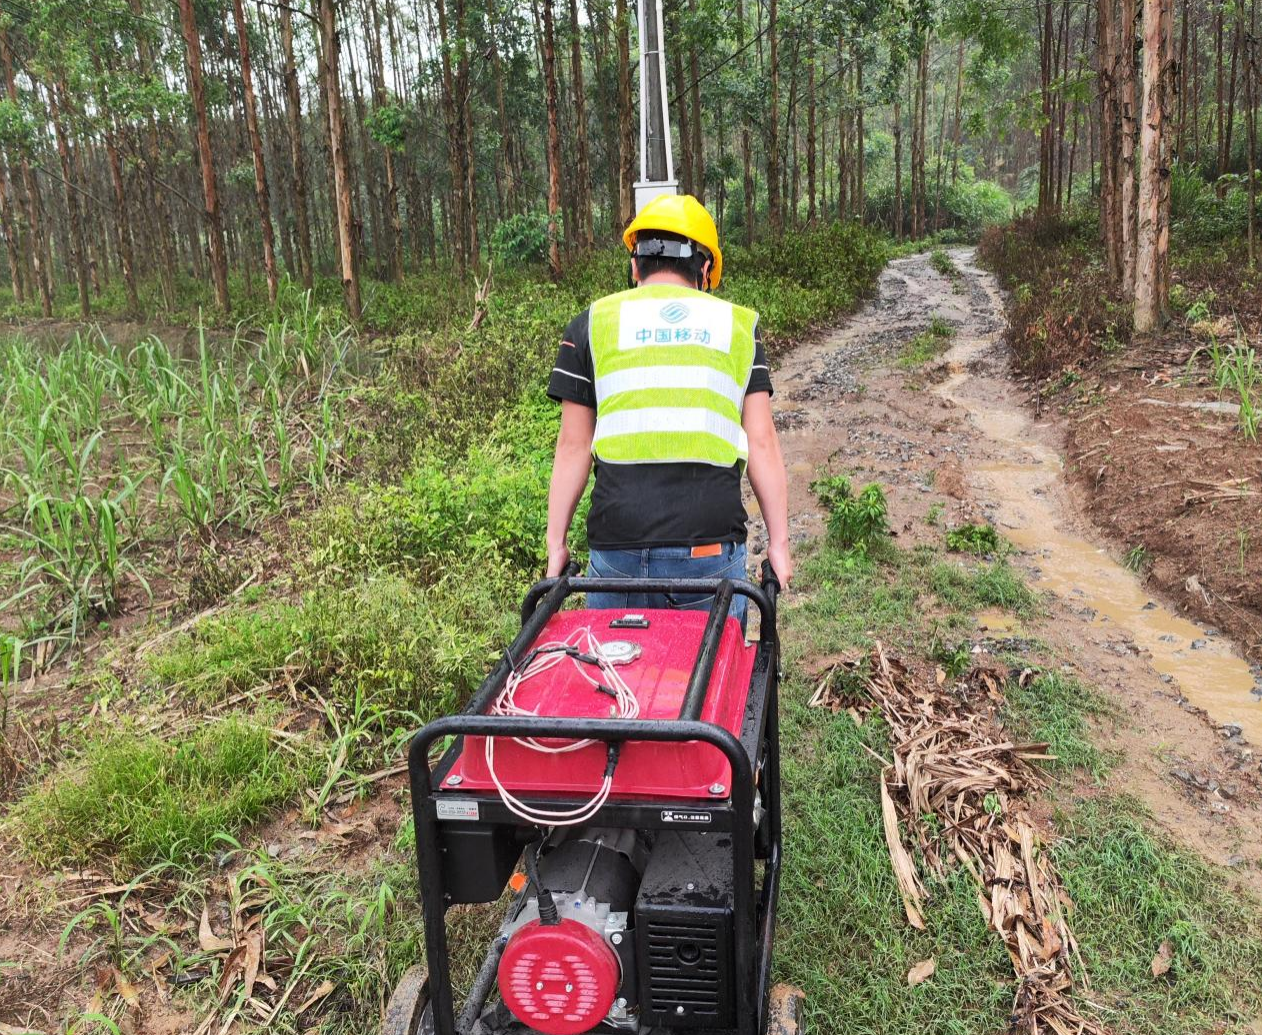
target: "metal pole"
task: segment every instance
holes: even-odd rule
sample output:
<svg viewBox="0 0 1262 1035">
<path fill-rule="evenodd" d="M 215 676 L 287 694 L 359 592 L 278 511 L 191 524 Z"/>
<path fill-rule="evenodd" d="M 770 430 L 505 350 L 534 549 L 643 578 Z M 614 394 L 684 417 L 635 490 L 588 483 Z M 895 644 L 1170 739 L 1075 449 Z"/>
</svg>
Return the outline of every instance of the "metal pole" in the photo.
<svg viewBox="0 0 1262 1035">
<path fill-rule="evenodd" d="M 637 0 L 637 10 L 640 47 L 640 179 L 635 185 L 635 199 L 637 212 L 650 200 L 659 195 L 676 193 L 677 184 L 674 177 L 666 78 L 662 0 Z"/>
</svg>

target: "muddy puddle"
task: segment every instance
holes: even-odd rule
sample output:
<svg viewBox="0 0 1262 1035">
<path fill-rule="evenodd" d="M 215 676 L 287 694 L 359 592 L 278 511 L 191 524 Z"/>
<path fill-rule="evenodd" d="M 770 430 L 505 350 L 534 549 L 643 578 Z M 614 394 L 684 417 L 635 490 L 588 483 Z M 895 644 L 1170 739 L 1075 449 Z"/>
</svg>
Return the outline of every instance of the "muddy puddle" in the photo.
<svg viewBox="0 0 1262 1035">
<path fill-rule="evenodd" d="M 1039 439 L 1035 425 L 1018 404 L 972 392 L 970 368 L 994 345 L 994 334 L 960 336 L 946 357 L 950 377 L 935 389 L 941 396 L 964 409 L 988 441 L 990 458 L 970 464 L 971 476 L 994 526 L 1033 561 L 1035 585 L 1064 599 L 1084 620 L 1106 632 L 1110 648 L 1120 653 L 1137 651 L 1148 658 L 1153 668 L 1194 706 L 1204 709 L 1215 726 L 1237 724 L 1248 741 L 1262 745 L 1262 701 L 1254 694 L 1255 678 L 1246 662 L 1234 653 L 1228 641 L 1176 614 L 1147 593 L 1133 573 L 1106 552 L 1072 531 L 1067 520 L 1061 457 Z M 972 260 L 969 253 L 956 254 L 956 262 Z"/>
</svg>

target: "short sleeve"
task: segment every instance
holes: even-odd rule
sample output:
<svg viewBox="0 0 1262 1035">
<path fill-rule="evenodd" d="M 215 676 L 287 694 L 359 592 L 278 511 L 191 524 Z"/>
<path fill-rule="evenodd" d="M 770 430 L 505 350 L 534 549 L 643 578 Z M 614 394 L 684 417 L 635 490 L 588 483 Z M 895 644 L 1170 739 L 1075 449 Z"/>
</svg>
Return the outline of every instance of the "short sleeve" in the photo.
<svg viewBox="0 0 1262 1035">
<path fill-rule="evenodd" d="M 556 401 L 570 401 L 595 409 L 594 369 L 590 345 L 589 326 L 589 313 L 585 311 L 573 320 L 566 328 L 559 346 L 556 361 L 549 380 L 548 396 Z"/>
<path fill-rule="evenodd" d="M 763 392 L 769 394 L 774 394 L 768 363 L 760 332 L 756 326 L 755 331 L 755 353 L 750 377 L 745 394 L 748 395 Z"/>
</svg>

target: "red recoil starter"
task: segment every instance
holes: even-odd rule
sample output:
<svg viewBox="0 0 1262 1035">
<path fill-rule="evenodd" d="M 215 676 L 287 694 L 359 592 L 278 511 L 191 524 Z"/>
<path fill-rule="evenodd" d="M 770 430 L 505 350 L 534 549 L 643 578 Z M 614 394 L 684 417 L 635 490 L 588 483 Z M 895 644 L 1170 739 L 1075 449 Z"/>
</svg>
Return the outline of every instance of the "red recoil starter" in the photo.
<svg viewBox="0 0 1262 1035">
<path fill-rule="evenodd" d="M 556 925 L 543 925 L 538 919 L 525 924 L 511 936 L 498 967 L 498 985 L 505 1004 L 518 1019 L 547 1035 L 577 1035 L 590 1030 L 609 1013 L 620 982 L 620 967 L 617 957 L 598 932 L 574 919 L 563 919 Z"/>
</svg>

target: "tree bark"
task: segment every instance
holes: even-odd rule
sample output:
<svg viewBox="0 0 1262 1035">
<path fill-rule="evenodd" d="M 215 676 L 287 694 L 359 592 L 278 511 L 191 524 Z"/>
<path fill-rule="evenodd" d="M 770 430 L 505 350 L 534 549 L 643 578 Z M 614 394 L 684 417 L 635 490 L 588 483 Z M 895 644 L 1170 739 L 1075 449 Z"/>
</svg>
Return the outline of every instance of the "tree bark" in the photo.
<svg viewBox="0 0 1262 1035">
<path fill-rule="evenodd" d="M 706 170 L 704 147 L 704 133 L 700 89 L 701 75 L 697 50 L 691 29 L 688 36 L 691 112 L 690 125 L 692 137 L 692 144 L 691 148 L 693 161 L 694 193 L 698 200 L 704 203 L 706 190 L 705 178 Z M 695 14 L 696 0 L 689 0 L 689 12 Z"/>
<path fill-rule="evenodd" d="M 634 109 L 631 97 L 632 75 L 630 65 L 629 35 L 630 31 L 630 15 L 627 0 L 616 0 L 615 9 L 618 81 L 617 94 L 619 133 L 619 204 L 618 221 L 619 227 L 625 227 L 634 217 L 634 191 L 636 156 L 636 145 L 634 123 Z"/>
<path fill-rule="evenodd" d="M 243 0 L 233 0 L 233 15 L 237 34 L 246 126 L 252 155 L 256 199 L 262 242 L 264 271 L 267 284 L 269 303 L 274 306 L 277 299 L 278 277 L 265 162 L 261 135 L 259 131 L 251 65 L 249 40 L 243 4 Z"/>
<path fill-rule="evenodd" d="M 813 27 L 808 27 L 809 36 L 807 61 L 808 66 L 806 154 L 808 208 L 807 223 L 812 227 L 817 223 L 817 185 L 816 152 L 817 139 L 816 110 L 816 47 Z"/>
<path fill-rule="evenodd" d="M 47 318 L 52 316 L 52 295 L 51 272 L 46 259 L 47 251 L 47 240 L 41 219 L 40 197 L 28 155 L 22 154 L 20 159 L 25 197 L 30 250 L 33 276 L 40 294 L 42 315 Z M 13 57 L 7 30 L 0 26 L 0 60 L 3 64 L 8 98 L 15 105 L 19 104 L 13 66 Z"/>
<path fill-rule="evenodd" d="M 583 72 L 582 38 L 578 15 L 577 0 L 569 0 L 571 63 L 571 79 L 574 102 L 576 169 L 576 206 L 580 225 L 577 229 L 577 238 L 584 249 L 591 250 L 595 243 L 592 201 L 592 191 L 586 107 L 586 97 Z"/>
<path fill-rule="evenodd" d="M 769 122 L 766 135 L 767 143 L 767 177 L 768 213 L 773 233 L 778 236 L 783 228 L 781 205 L 779 149 L 779 103 L 778 0 L 768 0 L 769 11 L 767 33 L 769 40 L 769 83 L 770 99 Z"/>
<path fill-rule="evenodd" d="M 1163 205 L 1162 181 L 1169 178 L 1169 115 L 1166 84 L 1167 75 L 1166 58 L 1171 29 L 1171 0 L 1144 0 L 1143 79 L 1143 117 L 1141 125 L 1141 173 L 1139 186 L 1134 321 L 1136 333 L 1151 333 L 1162 325 L 1166 301 L 1162 293 L 1165 282 L 1164 266 L 1167 259 L 1169 214 L 1167 194 Z"/>
<path fill-rule="evenodd" d="M 294 54 L 292 16 L 289 5 L 282 5 L 280 11 L 287 121 L 294 183 L 293 203 L 295 218 L 295 231 L 300 273 L 305 288 L 310 290 L 313 282 L 313 258 L 308 206 L 308 186 L 302 137 L 301 97 Z"/>
<path fill-rule="evenodd" d="M 548 221 L 548 255 L 550 268 L 554 278 L 561 275 L 561 261 L 559 247 L 559 237 L 556 219 L 560 206 L 560 137 L 558 117 L 558 89 L 556 73 L 554 20 L 552 6 L 553 0 L 542 0 L 542 53 L 544 72 L 547 119 L 547 147 L 548 187 L 547 201 Z"/>
<path fill-rule="evenodd" d="M 1128 296 L 1133 295 L 1135 286 L 1136 260 L 1136 161 L 1135 156 L 1137 121 L 1135 89 L 1134 44 L 1136 0 L 1121 0 L 1121 16 L 1118 27 L 1120 70 L 1121 153 L 1119 166 L 1122 264 L 1122 290 Z"/>
<path fill-rule="evenodd" d="M 54 129 L 57 149 L 60 162 L 68 222 L 69 250 L 69 264 L 75 276 L 78 292 L 80 315 L 86 321 L 90 316 L 87 243 L 75 183 L 75 178 L 70 150 L 62 114 L 66 97 L 64 84 L 59 81 L 49 91 L 49 113 Z"/>
<path fill-rule="evenodd" d="M 182 30 L 186 46 L 186 62 L 190 93 L 196 121 L 196 132 L 202 179 L 204 203 L 204 219 L 208 240 L 210 265 L 216 304 L 225 315 L 230 312 L 224 232 L 211 144 L 202 71 L 201 48 L 194 8 L 194 0 L 178 0 Z"/>
<path fill-rule="evenodd" d="M 895 185 L 894 208 L 893 216 L 894 226 L 894 234 L 897 241 L 902 243 L 903 237 L 902 146 L 901 103 L 897 92 L 893 104 L 894 167 Z"/>
<path fill-rule="evenodd" d="M 349 166 L 344 135 L 340 81 L 339 38 L 336 21 L 335 0 L 318 0 L 324 71 L 325 94 L 327 107 L 338 233 L 339 262 L 345 303 L 349 318 L 357 323 L 361 317 L 362 309 L 355 249 L 355 231 Z"/>
</svg>

